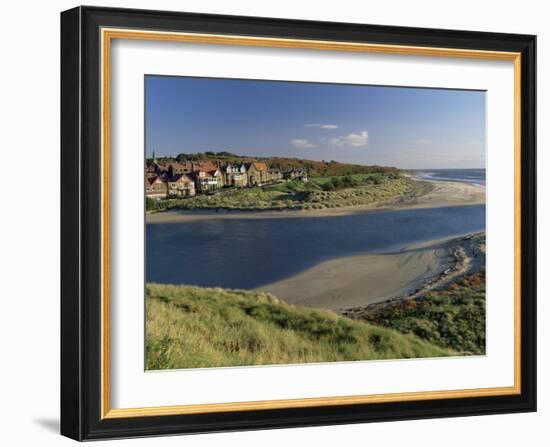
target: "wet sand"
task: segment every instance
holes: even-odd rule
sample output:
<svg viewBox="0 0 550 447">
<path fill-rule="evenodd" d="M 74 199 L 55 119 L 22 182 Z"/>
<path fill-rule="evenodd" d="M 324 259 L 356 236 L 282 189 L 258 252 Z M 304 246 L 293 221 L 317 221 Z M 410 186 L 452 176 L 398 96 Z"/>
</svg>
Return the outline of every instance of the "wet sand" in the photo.
<svg viewBox="0 0 550 447">
<path fill-rule="evenodd" d="M 437 277 L 450 267 L 453 260 L 451 253 L 453 239 L 437 240 L 413 245 L 401 251 L 390 253 L 361 255 L 336 259 L 319 264 L 297 275 L 271 284 L 258 287 L 256 291 L 267 291 L 292 304 L 329 309 L 338 309 L 362 306 L 409 294 L 427 282 Z"/>
<path fill-rule="evenodd" d="M 418 288 L 414 288 L 407 290 L 402 294 L 381 301 L 369 302 L 357 306 L 335 309 L 341 314 L 356 319 L 367 319 L 371 316 L 386 309 L 400 306 L 404 301 L 411 302 L 411 300 L 422 299 L 429 291 L 445 288 L 457 280 L 465 275 L 479 272 L 485 268 L 485 245 L 480 239 L 484 232 L 472 234 L 448 241 L 448 251 L 451 257 L 451 262 L 446 262 L 447 268 L 437 275 L 420 284 Z"/>
<path fill-rule="evenodd" d="M 433 190 L 423 196 L 402 198 L 382 203 L 334 208 L 328 208 L 320 210 L 309 210 L 255 211 L 199 210 L 195 211 L 179 210 L 169 211 L 158 213 L 146 214 L 146 224 L 184 222 L 213 219 L 246 219 L 301 218 L 338 216 L 379 211 L 387 211 L 404 209 L 425 208 L 481 204 L 485 203 L 485 187 L 465 183 L 441 181 L 428 181 L 434 185 Z"/>
</svg>

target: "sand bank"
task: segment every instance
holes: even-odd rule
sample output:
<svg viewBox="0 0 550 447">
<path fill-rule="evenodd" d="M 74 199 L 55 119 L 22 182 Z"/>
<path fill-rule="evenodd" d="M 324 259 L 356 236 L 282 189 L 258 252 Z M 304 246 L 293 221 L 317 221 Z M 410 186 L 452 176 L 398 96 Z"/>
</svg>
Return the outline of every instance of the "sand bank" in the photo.
<svg viewBox="0 0 550 447">
<path fill-rule="evenodd" d="M 416 244 L 394 253 L 372 254 L 335 259 L 320 264 L 292 277 L 271 284 L 258 287 L 257 291 L 267 291 L 292 304 L 302 305 L 336 310 L 363 306 L 413 294 L 428 284 L 434 287 L 443 285 L 444 281 L 450 280 L 454 276 L 479 268 L 482 259 L 472 257 L 468 240 L 461 237 L 442 240 L 437 240 Z M 457 267 L 457 256 L 461 258 L 461 263 Z"/>
<path fill-rule="evenodd" d="M 207 210 L 188 211 L 177 210 L 151 214 L 146 214 L 146 222 L 150 224 L 183 222 L 212 219 L 259 219 L 324 217 L 348 215 L 358 213 L 407 209 L 481 204 L 485 203 L 485 187 L 465 183 L 441 181 L 430 181 L 434 186 L 433 190 L 426 194 L 418 197 L 405 197 L 382 203 L 315 210 L 303 210 L 295 211 L 291 210 L 275 211 L 229 211 L 221 210 L 217 211 Z"/>
</svg>

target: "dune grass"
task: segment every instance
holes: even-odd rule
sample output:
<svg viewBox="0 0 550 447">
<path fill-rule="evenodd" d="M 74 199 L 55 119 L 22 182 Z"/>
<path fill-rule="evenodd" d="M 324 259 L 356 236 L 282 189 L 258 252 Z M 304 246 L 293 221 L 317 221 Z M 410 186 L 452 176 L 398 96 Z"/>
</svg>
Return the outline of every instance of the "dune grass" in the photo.
<svg viewBox="0 0 550 447">
<path fill-rule="evenodd" d="M 430 357 L 453 355 L 454 351 L 435 346 L 413 335 L 403 335 L 393 330 L 345 318 L 332 312 L 289 305 L 270 294 L 236 290 L 153 284 L 147 284 L 146 359 L 147 370 L 187 368 L 299 363 Z"/>
<path fill-rule="evenodd" d="M 220 209 L 249 211 L 272 210 L 300 210 L 333 208 L 381 203 L 390 200 L 412 195 L 419 195 L 427 192 L 422 189 L 423 182 L 414 181 L 407 177 L 392 173 L 373 173 L 339 177 L 312 177 L 308 183 L 296 180 L 249 188 L 225 188 L 215 195 L 200 194 L 190 198 L 175 198 L 163 200 L 151 200 L 147 207 L 149 211 L 161 211 L 171 209 L 197 210 L 202 209 L 213 210 Z"/>
</svg>

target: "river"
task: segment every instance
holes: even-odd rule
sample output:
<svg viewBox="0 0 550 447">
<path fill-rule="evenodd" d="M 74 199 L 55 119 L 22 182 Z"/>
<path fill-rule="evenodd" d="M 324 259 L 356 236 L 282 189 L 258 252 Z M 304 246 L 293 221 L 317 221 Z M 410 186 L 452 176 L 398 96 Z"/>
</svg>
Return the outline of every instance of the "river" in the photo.
<svg viewBox="0 0 550 447">
<path fill-rule="evenodd" d="M 485 230 L 485 205 L 466 205 L 445 207 L 372 212 L 352 215 L 302 218 L 265 218 L 211 219 L 146 225 L 146 274 L 147 282 L 196 285 L 201 286 L 251 289 L 292 276 L 329 259 L 376 252 L 393 251 L 418 242 L 455 236 Z"/>
</svg>

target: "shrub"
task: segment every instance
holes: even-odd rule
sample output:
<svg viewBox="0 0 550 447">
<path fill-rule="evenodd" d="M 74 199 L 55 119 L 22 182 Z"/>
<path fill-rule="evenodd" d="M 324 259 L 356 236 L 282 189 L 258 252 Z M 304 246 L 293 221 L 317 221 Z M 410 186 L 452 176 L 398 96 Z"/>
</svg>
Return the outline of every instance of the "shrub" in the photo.
<svg viewBox="0 0 550 447">
<path fill-rule="evenodd" d="M 476 354 L 485 354 L 485 272 L 481 271 L 467 276 L 448 286 L 445 290 L 433 291 L 417 299 L 412 303 L 406 301 L 396 306 L 390 307 L 368 318 L 368 321 L 406 333 L 413 333 L 423 339 L 439 346 L 461 352 Z"/>
</svg>

